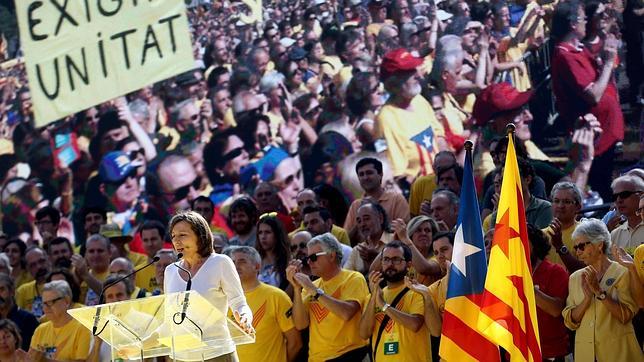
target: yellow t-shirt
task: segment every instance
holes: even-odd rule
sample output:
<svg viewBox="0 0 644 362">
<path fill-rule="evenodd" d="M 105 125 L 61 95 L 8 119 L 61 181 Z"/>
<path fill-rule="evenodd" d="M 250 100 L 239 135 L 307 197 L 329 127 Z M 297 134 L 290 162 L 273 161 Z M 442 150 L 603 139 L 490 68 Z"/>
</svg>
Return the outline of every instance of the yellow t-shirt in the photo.
<svg viewBox="0 0 644 362">
<path fill-rule="evenodd" d="M 42 298 L 40 292 L 44 286 L 42 285 L 36 286 L 36 281 L 32 279 L 32 281 L 24 284 L 17 288 L 15 296 L 15 299 L 17 306 L 25 310 L 29 311 L 33 314 L 38 318 L 42 317 L 44 314 L 42 303 Z"/>
<path fill-rule="evenodd" d="M 634 262 L 637 269 L 637 271 L 641 281 L 644 282 L 644 244 L 642 244 L 636 248 L 634 252 Z"/>
<path fill-rule="evenodd" d="M 562 230 L 562 240 L 563 244 L 567 247 L 571 255 L 575 256 L 573 245 L 572 234 L 576 227 L 579 222 L 575 222 L 573 225 L 566 229 Z M 565 270 L 566 267 L 559 255 L 554 247 L 551 248 L 547 256 L 547 259 L 552 262 L 561 265 Z M 551 235 L 552 230 L 549 226 L 541 230 L 548 236 L 549 243 L 551 240 Z"/>
<path fill-rule="evenodd" d="M 350 246 L 350 240 L 348 234 L 345 229 L 336 225 L 332 225 L 331 233 L 333 234 L 340 243 Z M 292 238 L 297 232 L 301 231 L 305 230 L 304 229 L 303 225 L 299 225 L 301 226 L 299 227 L 290 233 L 288 234 L 289 238 Z"/>
<path fill-rule="evenodd" d="M 444 114 L 450 129 L 454 135 L 462 135 L 464 131 L 464 122 L 466 122 L 470 115 L 464 110 L 453 96 L 449 92 L 444 92 L 443 95 L 444 102 L 443 113 Z"/>
<path fill-rule="evenodd" d="M 360 338 L 359 331 L 359 325 L 361 313 L 357 312 L 349 321 L 345 321 L 340 317 L 332 313 L 326 308 L 312 298 L 314 295 L 303 289 L 302 295 L 303 301 L 309 312 L 310 323 L 309 328 L 309 362 L 320 362 L 335 358 L 345 353 L 368 345 L 368 341 Z M 361 311 L 368 297 L 368 289 L 364 276 L 358 272 L 342 269 L 340 273 L 328 281 L 317 279 L 313 283 L 331 297 L 345 301 L 357 301 L 360 305 Z"/>
<path fill-rule="evenodd" d="M 140 271 L 136 274 L 135 279 L 135 286 L 148 291 L 151 292 L 160 287 L 159 286 L 156 280 L 156 274 L 154 266 L 151 266 Z"/>
<path fill-rule="evenodd" d="M 420 206 L 424 200 L 431 200 L 432 194 L 436 190 L 437 186 L 436 176 L 433 174 L 425 176 L 418 177 L 412 184 L 410 192 L 409 201 L 409 207 L 411 216 L 416 216 L 420 214 Z"/>
<path fill-rule="evenodd" d="M 285 292 L 275 287 L 262 283 L 258 287 L 249 292 L 244 292 L 247 302 L 253 313 L 253 326 L 256 332 L 256 342 L 252 344 L 237 345 L 237 352 L 240 362 L 253 362 L 257 361 L 272 362 L 279 362 L 287 360 L 287 355 L 286 340 L 283 333 L 295 328 L 290 312 L 293 303 Z"/>
<path fill-rule="evenodd" d="M 147 255 L 140 253 L 129 251 L 127 256 L 128 260 L 130 260 L 135 268 L 137 268 L 144 265 L 148 263 L 148 259 Z"/>
<path fill-rule="evenodd" d="M 432 167 L 434 154 L 438 152 L 436 138 L 445 136 L 444 128 L 436 118 L 430 104 L 420 95 L 419 95 L 412 99 L 409 110 L 402 109 L 388 103 L 384 105 L 377 117 L 375 130 L 377 138 L 386 140 L 386 149 L 385 153 L 391 163 L 393 176 L 409 176 L 426 175 L 434 173 Z"/>
<path fill-rule="evenodd" d="M 415 332 L 404 327 L 390 318 L 384 329 L 377 347 L 373 345 L 375 343 L 378 331 L 384 317 L 384 313 L 378 312 L 375 316 L 375 323 L 372 338 L 372 351 L 374 351 L 376 356 L 376 361 L 416 362 L 423 361 L 431 361 L 431 351 L 429 333 L 427 328 L 424 324 L 419 331 Z M 408 291 L 396 306 L 391 307 L 408 314 L 424 316 L 424 304 L 422 296 L 412 291 Z M 383 288 L 383 294 L 385 302 L 391 303 L 396 296 L 403 290 L 404 284 L 396 288 L 392 289 L 388 287 Z"/>
<path fill-rule="evenodd" d="M 75 360 L 86 360 L 89 354 L 92 340 L 90 331 L 72 318 L 68 323 L 61 327 L 55 328 L 51 322 L 46 322 L 42 324 L 36 329 L 32 338 L 30 348 L 44 353 L 44 357 L 50 360 L 62 361 Z"/>
<path fill-rule="evenodd" d="M 22 270 L 15 279 L 14 283 L 16 287 L 17 288 L 22 285 L 32 281 L 34 280 L 32 275 L 26 270 Z"/>
<path fill-rule="evenodd" d="M 98 304 L 99 294 L 90 288 L 84 280 L 80 286 L 80 302 L 88 306 L 96 305 Z M 97 280 L 103 282 L 109 275 L 109 269 L 103 273 L 97 274 L 91 271 L 90 272 Z"/>
<path fill-rule="evenodd" d="M 448 274 L 442 278 L 429 286 L 429 292 L 434 302 L 438 309 L 439 314 L 442 316 L 445 308 L 446 295 L 447 291 L 448 281 Z"/>
</svg>

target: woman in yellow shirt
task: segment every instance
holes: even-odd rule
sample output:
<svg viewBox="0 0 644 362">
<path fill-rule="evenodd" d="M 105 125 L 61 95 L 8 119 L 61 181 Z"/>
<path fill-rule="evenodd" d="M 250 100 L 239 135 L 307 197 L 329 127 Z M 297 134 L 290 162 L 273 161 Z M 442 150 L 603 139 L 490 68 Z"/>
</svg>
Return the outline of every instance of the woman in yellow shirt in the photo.
<svg viewBox="0 0 644 362">
<path fill-rule="evenodd" d="M 66 311 L 72 306 L 72 291 L 67 282 L 62 280 L 55 280 L 45 284 L 42 295 L 43 305 L 45 315 L 49 321 L 42 324 L 35 330 L 29 351 L 29 361 L 47 361 L 51 360 L 62 361 L 86 361 L 91 347 L 91 332 L 70 316 Z"/>
<path fill-rule="evenodd" d="M 585 263 L 586 267 L 577 271 L 569 277 L 569 293 L 563 314 L 565 325 L 570 329 L 576 331 L 575 344 L 575 359 L 579 361 L 641 361 L 644 357 L 642 351 L 639 347 L 631 321 L 638 309 L 629 289 L 630 277 L 627 269 L 608 258 L 607 253 L 610 242 L 610 235 L 604 223 L 596 219 L 582 220 L 572 235 L 574 248 L 578 259 Z"/>
</svg>

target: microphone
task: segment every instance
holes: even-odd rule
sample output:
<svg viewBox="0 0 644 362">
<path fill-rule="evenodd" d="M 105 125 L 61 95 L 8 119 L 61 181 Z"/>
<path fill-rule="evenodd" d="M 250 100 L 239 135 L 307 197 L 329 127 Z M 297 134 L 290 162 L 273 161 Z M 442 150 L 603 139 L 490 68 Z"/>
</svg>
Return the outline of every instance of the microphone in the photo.
<svg viewBox="0 0 644 362">
<path fill-rule="evenodd" d="M 183 304 L 182 311 L 180 314 L 180 319 L 177 323 L 174 317 L 173 318 L 175 324 L 182 324 L 185 319 L 188 306 L 189 302 L 189 295 L 188 293 L 191 289 L 192 279 L 192 275 L 189 270 L 188 270 L 180 265 L 178 260 L 177 262 L 173 263 L 177 268 L 187 273 L 188 277 L 187 283 L 185 291 Z M 179 252 L 177 256 L 179 260 L 184 256 Z"/>
<path fill-rule="evenodd" d="M 155 256 L 152 261 L 141 267 L 133 271 L 114 281 L 103 286 L 101 292 L 99 296 L 99 304 L 103 304 L 104 293 L 106 289 L 126 279 L 157 262 L 160 260 L 160 256 Z M 100 315 L 101 307 L 97 307 L 96 313 L 94 317 L 94 321 L 92 330 L 94 337 L 98 335 L 96 332 L 98 328 L 98 323 L 100 319 Z"/>
</svg>

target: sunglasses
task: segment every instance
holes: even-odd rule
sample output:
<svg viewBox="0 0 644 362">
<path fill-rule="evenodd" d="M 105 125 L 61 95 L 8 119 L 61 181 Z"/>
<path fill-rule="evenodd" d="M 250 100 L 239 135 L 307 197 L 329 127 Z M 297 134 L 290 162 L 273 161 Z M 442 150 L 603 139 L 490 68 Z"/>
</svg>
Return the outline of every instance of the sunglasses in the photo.
<svg viewBox="0 0 644 362">
<path fill-rule="evenodd" d="M 300 243 L 295 245 L 291 245 L 290 248 L 291 252 L 294 252 L 299 249 L 305 249 L 307 248 L 307 244 L 306 242 L 302 242 Z"/>
<path fill-rule="evenodd" d="M 635 194 L 639 194 L 641 192 L 639 191 L 621 191 L 623 192 L 615 193 L 613 195 L 614 199 L 619 199 L 617 198 L 625 199 Z"/>
<path fill-rule="evenodd" d="M 576 251 L 580 251 L 582 252 L 584 251 L 586 246 L 590 244 L 592 244 L 589 240 L 588 242 L 580 243 L 576 245 L 573 246 L 573 247 Z"/>
<path fill-rule="evenodd" d="M 299 179 L 302 175 L 302 170 L 300 169 L 297 173 L 289 175 L 282 183 L 283 186 L 286 187 L 290 185 L 294 182 L 296 178 Z"/>
<path fill-rule="evenodd" d="M 201 176 L 197 176 L 194 181 L 190 184 L 181 187 L 177 189 L 173 192 L 167 193 L 164 194 L 168 195 L 172 195 L 173 197 L 173 201 L 176 202 L 182 200 L 186 198 L 190 192 L 191 188 L 195 188 L 193 189 L 197 190 L 200 188 L 202 180 Z"/>
<path fill-rule="evenodd" d="M 277 212 L 269 212 L 262 214 L 259 218 L 259 220 L 262 220 L 267 217 L 272 217 L 274 218 L 278 216 Z"/>
<path fill-rule="evenodd" d="M 327 252 L 319 252 L 314 254 L 308 255 L 307 259 L 310 261 L 315 262 L 317 261 L 319 256 L 329 255 L 328 254 Z"/>
<path fill-rule="evenodd" d="M 243 151 L 243 147 L 238 147 L 234 149 L 222 156 L 223 160 L 223 163 L 225 163 L 231 160 L 236 158 L 241 155 Z"/>
<path fill-rule="evenodd" d="M 145 149 L 141 148 L 140 149 L 132 151 L 131 150 L 128 154 L 128 158 L 129 156 L 130 160 L 132 160 L 136 159 L 139 154 L 145 156 L 144 150 Z"/>
</svg>

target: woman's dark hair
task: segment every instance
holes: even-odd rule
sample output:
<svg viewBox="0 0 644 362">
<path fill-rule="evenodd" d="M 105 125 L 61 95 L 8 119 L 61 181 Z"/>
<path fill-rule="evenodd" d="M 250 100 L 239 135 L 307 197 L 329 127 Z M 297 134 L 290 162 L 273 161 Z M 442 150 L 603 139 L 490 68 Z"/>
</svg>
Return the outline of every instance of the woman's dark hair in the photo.
<svg viewBox="0 0 644 362">
<path fill-rule="evenodd" d="M 205 258 L 210 256 L 213 252 L 213 239 L 209 224 L 201 215 L 193 211 L 187 211 L 176 214 L 170 221 L 168 228 L 170 235 L 175 225 L 180 222 L 185 222 L 189 224 L 192 230 L 197 235 L 197 252 L 200 256 Z"/>
<path fill-rule="evenodd" d="M 26 252 L 27 246 L 21 239 L 17 238 L 12 238 L 7 241 L 4 247 L 4 250 L 6 250 L 8 246 L 12 244 L 16 244 L 18 247 L 20 252 L 21 258 L 21 264 L 24 264 L 24 259 Z"/>
<path fill-rule="evenodd" d="M 268 225 L 272 230 L 274 237 L 274 251 L 276 258 L 275 266 L 277 271 L 280 275 L 280 289 L 285 289 L 288 284 L 286 277 L 286 269 L 288 265 L 290 257 L 290 243 L 284 227 L 281 221 L 274 216 L 263 216 L 257 223 L 257 230 L 259 230 L 259 226 L 262 224 Z M 266 257 L 267 253 L 263 248 L 258 239 L 255 247 L 259 253 L 262 259 Z"/>
<path fill-rule="evenodd" d="M 597 10 L 602 3 L 602 2 L 594 0 L 592 0 L 585 3 L 585 15 L 587 19 L 586 28 L 586 36 L 591 33 L 592 28 L 593 24 L 593 20 L 597 14 L 596 15 Z"/>
<path fill-rule="evenodd" d="M 562 38 L 570 32 L 574 24 L 578 22 L 578 11 L 582 4 L 579 0 L 572 0 L 558 3 L 553 13 L 551 31 L 551 37 L 555 40 L 556 44 L 564 39 Z"/>
<path fill-rule="evenodd" d="M 477 2 L 471 6 L 471 21 L 478 21 L 484 23 L 487 18 L 492 15 L 492 11 L 490 3 L 486 2 Z"/>
<path fill-rule="evenodd" d="M 16 156 L 12 154 L 2 154 L 4 155 L 0 155 L 0 182 L 4 182 L 10 169 L 14 167 L 18 162 L 18 160 Z"/>
<path fill-rule="evenodd" d="M 229 137 L 237 135 L 237 131 L 235 128 L 231 128 L 215 134 L 204 148 L 203 153 L 203 157 L 204 167 L 209 180 L 212 185 L 220 184 L 226 181 L 222 179 L 223 177 L 215 170 L 223 167 L 226 163 L 223 157 L 224 151 L 228 145 Z"/>
<path fill-rule="evenodd" d="M 20 329 L 18 327 L 12 320 L 8 319 L 0 319 L 0 330 L 3 330 L 8 332 L 14 336 L 15 342 L 14 348 L 17 350 L 17 349 L 21 348 L 22 342 L 22 337 L 20 333 Z"/>
<path fill-rule="evenodd" d="M 528 224 L 527 227 L 528 239 L 532 246 L 532 253 L 536 258 L 540 260 L 544 260 L 548 254 L 551 248 L 551 245 L 548 240 L 544 232 L 532 224 Z"/>
<path fill-rule="evenodd" d="M 340 190 L 332 186 L 325 184 L 321 184 L 312 188 L 321 204 L 324 200 L 325 207 L 329 210 L 336 225 L 344 225 L 349 207 L 347 200 Z"/>
<path fill-rule="evenodd" d="M 356 119 L 363 117 L 372 107 L 371 102 L 372 89 L 371 86 L 370 81 L 375 75 L 370 72 L 360 72 L 355 74 L 348 85 L 346 93 L 346 103 L 349 110 Z"/>
<path fill-rule="evenodd" d="M 80 303 L 80 297 L 81 291 L 80 286 L 76 278 L 68 269 L 64 268 L 55 268 L 47 274 L 46 278 L 46 282 L 52 282 L 52 277 L 56 275 L 60 275 L 64 276 L 65 280 L 69 284 L 72 294 L 72 303 Z"/>
</svg>

